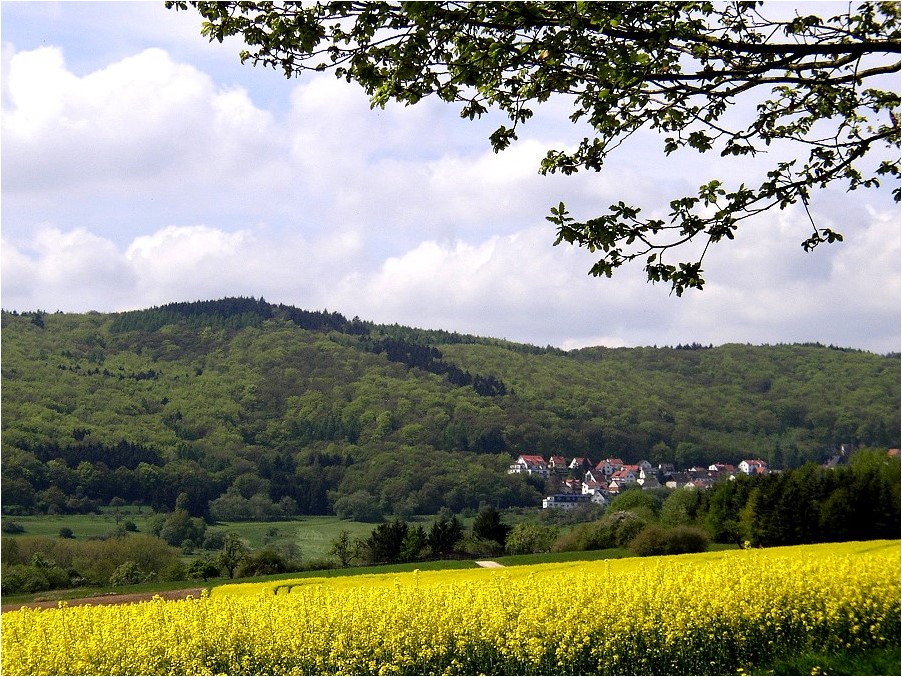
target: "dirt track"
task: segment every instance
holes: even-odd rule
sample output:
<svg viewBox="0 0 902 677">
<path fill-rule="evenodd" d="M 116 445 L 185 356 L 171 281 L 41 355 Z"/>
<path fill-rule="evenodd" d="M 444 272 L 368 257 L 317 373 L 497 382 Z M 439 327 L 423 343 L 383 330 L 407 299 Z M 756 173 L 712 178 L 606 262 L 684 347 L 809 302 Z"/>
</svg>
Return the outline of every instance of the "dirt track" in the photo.
<svg viewBox="0 0 902 677">
<path fill-rule="evenodd" d="M 191 588 L 187 589 L 166 591 L 154 593 L 124 594 L 111 594 L 99 595 L 94 597 L 64 600 L 69 606 L 107 604 L 123 604 L 147 601 L 158 595 L 167 600 L 175 600 L 184 599 L 189 596 L 199 597 L 204 588 Z M 55 608 L 59 605 L 57 600 L 52 601 L 26 602 L 2 605 L 2 612 L 14 611 L 23 607 L 36 608 Z"/>
</svg>

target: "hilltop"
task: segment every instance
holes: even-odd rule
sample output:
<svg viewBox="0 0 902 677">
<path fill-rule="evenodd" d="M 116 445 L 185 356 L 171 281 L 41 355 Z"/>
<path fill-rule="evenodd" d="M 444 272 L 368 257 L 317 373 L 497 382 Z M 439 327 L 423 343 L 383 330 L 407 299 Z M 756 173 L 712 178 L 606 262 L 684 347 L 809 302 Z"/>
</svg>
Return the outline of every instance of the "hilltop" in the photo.
<svg viewBox="0 0 902 677">
<path fill-rule="evenodd" d="M 2 312 L 2 500 L 6 511 L 80 511 L 118 499 L 170 510 L 181 492 L 187 494 L 192 514 L 248 512 L 260 517 L 289 513 L 326 514 L 336 510 L 433 515 L 442 505 L 457 510 L 487 502 L 501 506 L 539 505 L 545 488 L 541 479 L 505 473 L 519 454 L 610 457 L 686 466 L 761 457 L 777 470 L 827 460 L 841 443 L 883 447 L 900 446 L 900 358 L 816 345 L 689 345 L 672 348 L 589 348 L 570 352 L 451 332 L 378 324 L 328 311 L 309 311 L 250 298 L 232 298 L 117 313 L 56 314 Z"/>
</svg>

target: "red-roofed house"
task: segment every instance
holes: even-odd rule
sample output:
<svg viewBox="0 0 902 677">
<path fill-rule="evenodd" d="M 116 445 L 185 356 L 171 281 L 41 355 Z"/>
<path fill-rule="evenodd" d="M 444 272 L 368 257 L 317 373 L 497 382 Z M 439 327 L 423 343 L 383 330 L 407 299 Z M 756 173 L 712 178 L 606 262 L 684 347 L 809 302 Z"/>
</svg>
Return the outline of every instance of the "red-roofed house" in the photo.
<svg viewBox="0 0 902 677">
<path fill-rule="evenodd" d="M 564 457 L 559 455 L 555 455 L 550 457 L 548 464 L 549 470 L 555 472 L 566 472 L 568 468 L 566 461 Z"/>
<path fill-rule="evenodd" d="M 736 473 L 736 467 L 730 464 L 720 463 L 715 463 L 708 466 L 708 470 L 720 473 Z"/>
<path fill-rule="evenodd" d="M 514 464 L 509 466 L 508 474 L 520 474 L 524 473 L 529 475 L 536 474 L 547 477 L 549 473 L 548 467 L 543 457 L 536 455 L 521 455 Z"/>
<path fill-rule="evenodd" d="M 599 462 L 595 467 L 609 476 L 623 467 L 623 463 L 622 459 L 616 458 L 608 458 Z"/>
<path fill-rule="evenodd" d="M 636 483 L 637 479 L 637 474 L 635 471 L 628 469 L 626 466 L 622 469 L 617 471 L 611 475 L 611 482 L 617 482 L 619 486 Z"/>
<path fill-rule="evenodd" d="M 742 460 L 739 465 L 739 470 L 744 473 L 750 475 L 757 475 L 766 474 L 768 471 L 768 466 L 766 462 L 760 459 L 753 460 Z"/>
<path fill-rule="evenodd" d="M 583 483 L 581 480 L 573 478 L 568 478 L 563 480 L 562 485 L 565 493 L 584 493 L 582 489 Z"/>
<path fill-rule="evenodd" d="M 585 457 L 574 457 L 568 466 L 570 470 L 573 470 L 581 472 L 588 469 L 592 468 L 593 464 L 591 460 Z"/>
</svg>

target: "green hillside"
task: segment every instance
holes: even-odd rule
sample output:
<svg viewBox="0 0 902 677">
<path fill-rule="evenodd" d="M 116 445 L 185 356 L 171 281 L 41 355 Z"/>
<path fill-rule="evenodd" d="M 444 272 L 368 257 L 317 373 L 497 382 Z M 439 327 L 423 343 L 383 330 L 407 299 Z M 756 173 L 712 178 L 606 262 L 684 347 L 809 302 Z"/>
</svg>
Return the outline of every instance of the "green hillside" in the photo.
<svg viewBox="0 0 902 677">
<path fill-rule="evenodd" d="M 187 494 L 191 514 L 238 518 L 331 513 L 377 518 L 381 514 L 433 514 L 444 505 L 456 511 L 487 501 L 503 507 L 539 504 L 543 482 L 505 473 L 518 453 L 671 462 L 681 466 L 761 457 L 777 469 L 827 459 L 840 443 L 885 447 L 900 445 L 900 357 L 806 345 L 557 350 L 439 331 L 424 331 L 241 298 L 178 304 L 119 314 L 2 313 L 2 500 L 5 512 L 79 512 L 118 499 L 170 510 L 181 492 Z"/>
</svg>

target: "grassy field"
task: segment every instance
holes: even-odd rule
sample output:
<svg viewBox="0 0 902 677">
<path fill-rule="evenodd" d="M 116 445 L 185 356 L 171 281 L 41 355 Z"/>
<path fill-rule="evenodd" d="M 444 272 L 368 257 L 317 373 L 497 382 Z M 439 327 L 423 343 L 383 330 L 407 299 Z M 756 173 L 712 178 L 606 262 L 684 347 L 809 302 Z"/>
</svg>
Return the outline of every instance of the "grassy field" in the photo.
<svg viewBox="0 0 902 677">
<path fill-rule="evenodd" d="M 106 507 L 101 515 L 50 515 L 28 516 L 4 516 L 1 523 L 15 522 L 25 529 L 24 533 L 18 534 L 3 533 L 3 537 L 24 537 L 33 536 L 58 537 L 61 528 L 66 527 L 71 529 L 76 538 L 85 538 L 102 536 L 113 532 L 126 521 L 133 521 L 141 533 L 147 533 L 150 519 L 156 514 L 146 508 L 125 507 L 119 509 L 119 523 L 115 513 Z"/>
<path fill-rule="evenodd" d="M 342 530 L 347 530 L 354 537 L 368 535 L 376 525 L 369 523 L 345 521 L 333 516 L 306 516 L 290 520 L 271 522 L 238 522 L 218 523 L 208 526 L 208 533 L 215 531 L 236 532 L 255 550 L 267 545 L 280 546 L 292 544 L 298 548 L 302 561 L 308 561 L 326 558 L 332 542 Z M 3 533 L 4 537 L 19 538 L 33 536 L 58 537 L 61 528 L 68 527 L 78 539 L 107 535 L 113 532 L 126 521 L 134 522 L 140 533 L 149 533 L 151 520 L 157 515 L 148 509 L 140 510 L 131 507 L 120 509 L 118 516 L 107 508 L 102 515 L 65 515 L 4 517 L 3 522 L 15 522 L 26 530 L 20 534 Z"/>
</svg>

